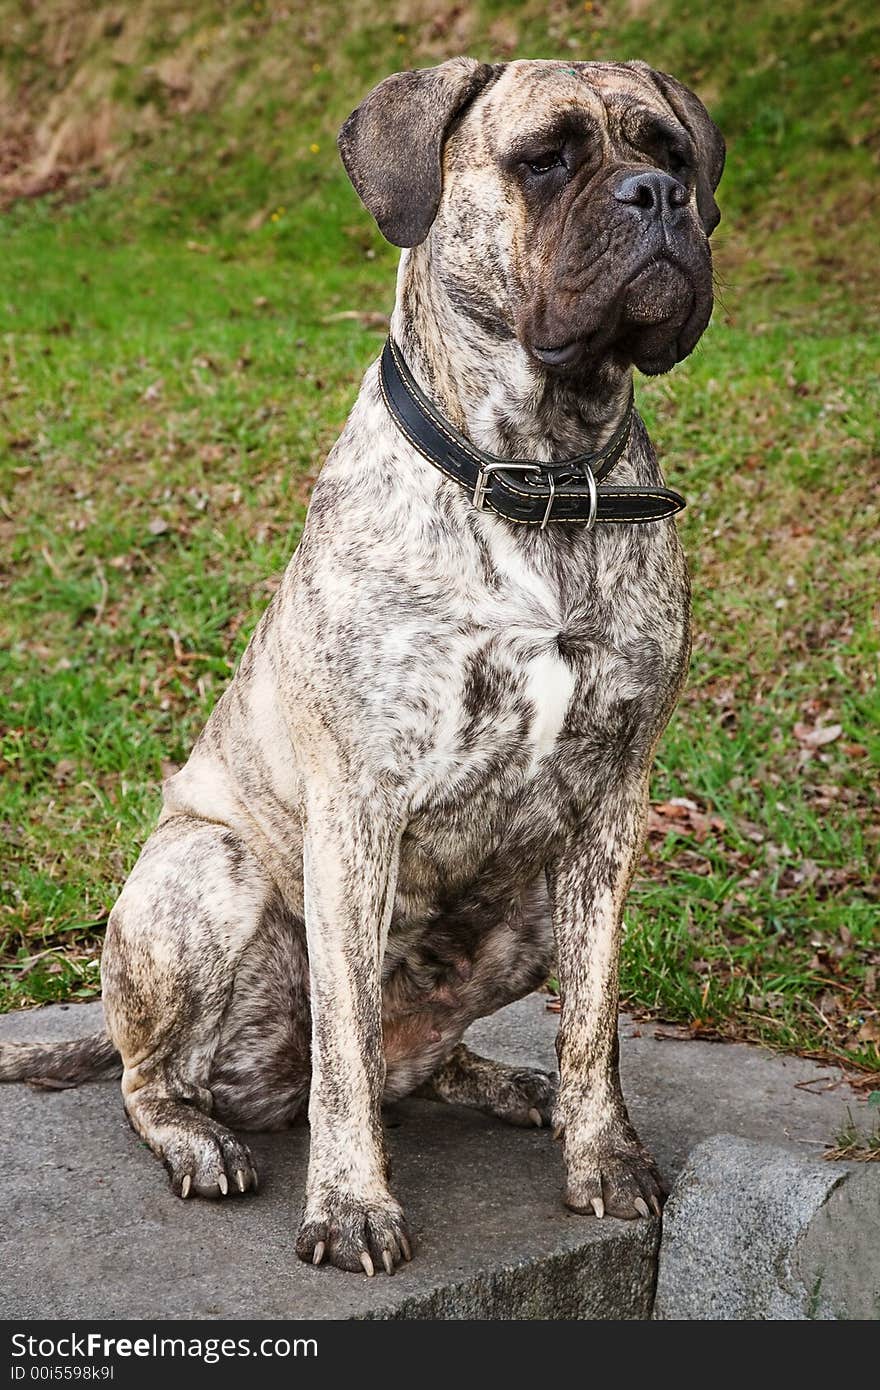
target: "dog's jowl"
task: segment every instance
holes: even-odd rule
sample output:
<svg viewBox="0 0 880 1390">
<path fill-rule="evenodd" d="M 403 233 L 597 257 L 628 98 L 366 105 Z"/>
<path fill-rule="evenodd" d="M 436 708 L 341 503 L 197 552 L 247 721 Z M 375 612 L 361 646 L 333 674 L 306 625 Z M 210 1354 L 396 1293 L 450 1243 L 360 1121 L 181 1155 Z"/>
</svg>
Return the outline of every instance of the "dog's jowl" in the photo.
<svg viewBox="0 0 880 1390">
<path fill-rule="evenodd" d="M 295 1248 L 303 1259 L 356 1271 L 392 1270 L 412 1253 L 405 1217 L 388 1184 L 381 1101 L 413 1092 L 478 1107 L 512 1124 L 553 1126 L 563 1143 L 570 1208 L 633 1218 L 660 1211 L 658 1174 L 628 1119 L 617 1067 L 618 950 L 624 901 L 641 845 L 651 758 L 684 678 L 689 646 L 688 578 L 672 515 L 683 503 L 665 484 L 631 396 L 633 368 L 662 373 L 693 350 L 713 307 L 710 247 L 724 142 L 698 99 L 674 79 L 642 64 L 518 62 L 494 66 L 458 59 L 386 79 L 354 112 L 340 132 L 340 153 L 357 192 L 387 238 L 403 248 L 389 345 L 367 372 L 351 414 L 317 481 L 300 547 L 185 767 L 165 783 L 162 815 L 110 916 L 102 969 L 108 1036 L 67 1045 L 0 1048 L 0 1079 L 50 1075 L 80 1081 L 121 1067 L 124 1104 L 133 1127 L 164 1163 L 179 1197 L 228 1197 L 257 1189 L 257 1173 L 240 1131 L 287 1126 L 307 1106 L 312 1136 L 305 1209 Z M 469 1024 L 542 984 L 556 960 L 562 995 L 558 1079 L 477 1058 L 460 1040 Z"/>
</svg>

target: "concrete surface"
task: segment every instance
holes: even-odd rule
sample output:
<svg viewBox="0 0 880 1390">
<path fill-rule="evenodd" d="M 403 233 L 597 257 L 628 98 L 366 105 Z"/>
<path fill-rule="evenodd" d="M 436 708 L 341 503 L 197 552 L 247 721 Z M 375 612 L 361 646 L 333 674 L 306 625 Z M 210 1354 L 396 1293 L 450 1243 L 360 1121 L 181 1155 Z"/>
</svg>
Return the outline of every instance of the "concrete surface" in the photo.
<svg viewBox="0 0 880 1390">
<path fill-rule="evenodd" d="M 0 1131 L 4 1136 L 4 1217 L 0 1243 L 0 1318 L 156 1317 L 371 1318 L 644 1318 L 651 1315 L 659 1223 L 603 1221 L 571 1215 L 561 1206 L 561 1154 L 546 1130 L 519 1131 L 469 1111 L 412 1100 L 389 1108 L 386 1118 L 396 1191 L 406 1208 L 417 1242 L 417 1259 L 391 1279 L 359 1277 L 303 1266 L 292 1251 L 305 1177 L 308 1132 L 304 1125 L 281 1135 L 249 1136 L 263 1181 L 257 1198 L 181 1204 L 167 1189 L 163 1170 L 125 1124 L 116 1081 L 56 1093 L 17 1085 L 0 1086 Z M 854 1104 L 852 1094 L 832 1070 L 747 1047 L 655 1039 L 653 1026 L 622 1023 L 622 1061 L 631 1114 L 670 1182 L 698 1142 L 721 1131 L 779 1143 L 815 1162 Z M 471 1029 L 471 1045 L 502 1060 L 553 1068 L 557 1019 L 546 1011 L 544 996 L 532 996 Z M 0 1039 L 74 1037 L 100 1026 L 100 1005 L 74 1005 L 0 1018 Z M 837 1088 L 816 1093 L 798 1086 L 819 1077 Z"/>
<path fill-rule="evenodd" d="M 880 1317 L 880 1172 L 872 1164 L 857 1168 L 807 1159 L 795 1149 L 720 1134 L 700 1144 L 690 1156 L 665 1209 L 654 1318 L 665 1320 L 793 1320 Z"/>
</svg>

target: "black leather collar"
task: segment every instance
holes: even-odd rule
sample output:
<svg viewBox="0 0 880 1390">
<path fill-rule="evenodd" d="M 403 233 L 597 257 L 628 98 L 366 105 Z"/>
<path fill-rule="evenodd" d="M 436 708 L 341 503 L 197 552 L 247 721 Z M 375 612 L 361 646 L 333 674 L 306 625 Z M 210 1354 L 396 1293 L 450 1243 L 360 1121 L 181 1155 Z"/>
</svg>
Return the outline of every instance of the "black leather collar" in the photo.
<svg viewBox="0 0 880 1390">
<path fill-rule="evenodd" d="M 633 415 L 632 395 L 622 422 L 603 449 L 555 463 L 502 459 L 481 451 L 457 431 L 433 406 L 414 380 L 396 343 L 388 336 L 380 361 L 380 385 L 384 402 L 397 427 L 413 447 L 442 472 L 468 490 L 477 509 L 491 511 L 513 522 L 544 527 L 550 522 L 576 522 L 586 524 L 620 522 L 636 524 L 666 519 L 686 507 L 683 497 L 667 488 L 606 486 L 603 482 L 623 455 L 629 441 Z"/>
</svg>

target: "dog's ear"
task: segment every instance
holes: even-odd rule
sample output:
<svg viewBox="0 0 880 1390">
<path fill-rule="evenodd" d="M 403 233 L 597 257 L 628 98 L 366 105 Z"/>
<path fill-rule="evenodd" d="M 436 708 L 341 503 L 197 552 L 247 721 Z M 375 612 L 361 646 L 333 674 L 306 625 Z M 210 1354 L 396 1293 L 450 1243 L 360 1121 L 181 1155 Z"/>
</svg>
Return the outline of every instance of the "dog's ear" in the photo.
<svg viewBox="0 0 880 1390">
<path fill-rule="evenodd" d="M 631 63 L 649 77 L 668 103 L 693 140 L 697 156 L 696 204 L 706 235 L 710 236 L 720 221 L 720 213 L 713 195 L 720 181 L 724 167 L 726 150 L 723 137 L 701 101 L 693 92 L 672 76 L 642 63 Z"/>
<path fill-rule="evenodd" d="M 469 58 L 454 58 L 434 67 L 393 74 L 374 88 L 343 124 L 338 137 L 338 149 L 354 188 L 387 239 L 399 247 L 413 247 L 426 239 L 436 215 L 442 191 L 442 151 L 451 123 L 493 77 L 493 67 Z"/>
</svg>

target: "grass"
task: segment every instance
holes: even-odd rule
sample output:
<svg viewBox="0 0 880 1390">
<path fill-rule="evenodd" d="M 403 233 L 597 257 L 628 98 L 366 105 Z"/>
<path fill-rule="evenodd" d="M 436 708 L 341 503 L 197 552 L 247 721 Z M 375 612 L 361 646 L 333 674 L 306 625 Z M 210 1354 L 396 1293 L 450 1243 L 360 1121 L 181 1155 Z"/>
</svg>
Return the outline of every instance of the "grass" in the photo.
<svg viewBox="0 0 880 1390">
<path fill-rule="evenodd" d="M 648 849 L 630 904 L 621 983 L 627 1005 L 703 1036 L 744 1037 L 880 1071 L 878 817 L 876 406 L 880 352 L 870 200 L 876 173 L 876 18 L 866 0 L 812 7 L 782 0 L 705 9 L 689 3 L 398 5 L 387 22 L 359 2 L 345 8 L 195 2 L 175 28 L 164 0 L 141 4 L 127 35 L 72 21 L 84 8 L 57 0 L 29 9 L 0 0 L 7 113 L 21 143 L 9 179 L 36 168 L 41 119 L 50 109 L 74 131 L 42 197 L 11 201 L 0 228 L 0 963 L 0 1008 L 94 995 L 102 923 L 156 815 L 163 766 L 181 762 L 233 668 L 298 538 L 312 480 L 381 341 L 381 315 L 391 307 L 395 258 L 359 207 L 334 156 L 334 130 L 369 85 L 389 71 L 466 50 L 481 56 L 643 56 L 698 86 L 730 139 L 716 252 L 720 303 L 702 346 L 668 378 L 638 382 L 637 395 L 671 480 L 690 500 L 681 531 L 693 565 L 696 637 L 690 685 L 659 750 Z M 102 102 L 116 124 L 108 145 L 94 133 Z"/>
<path fill-rule="evenodd" d="M 857 1122 L 850 1109 L 848 1111 L 848 1121 L 825 1151 L 824 1157 L 830 1161 L 869 1162 L 880 1162 L 880 1111 L 871 1129 L 867 1130 Z M 868 1098 L 869 1105 L 880 1108 L 880 1091 L 872 1091 Z"/>
</svg>

